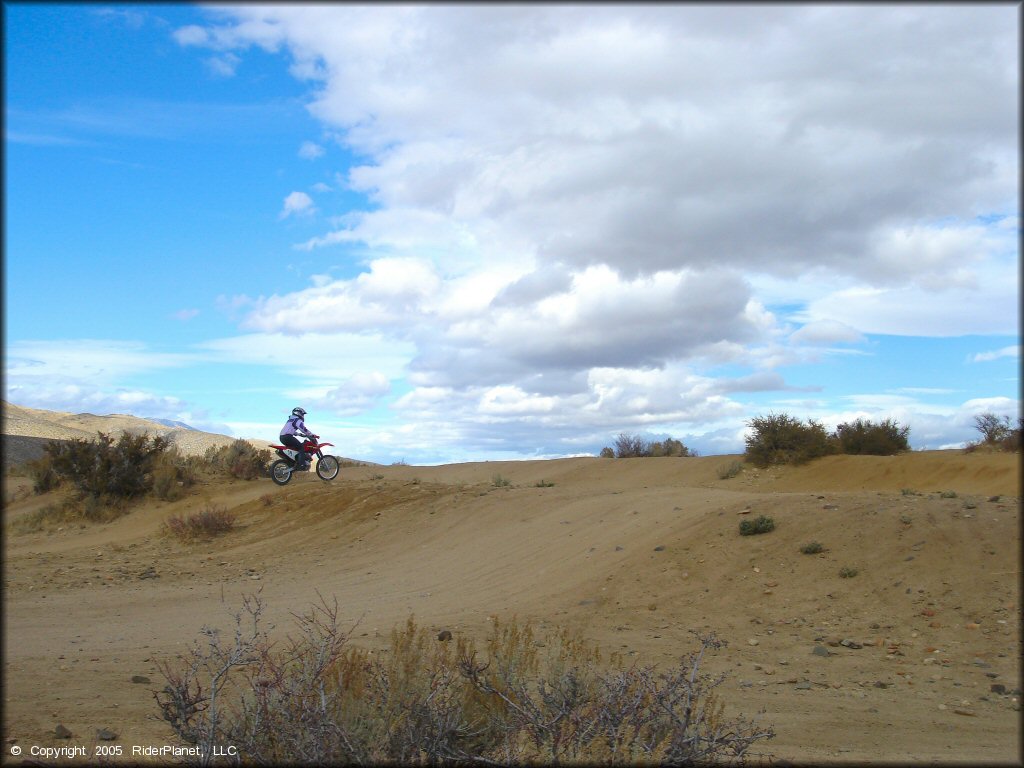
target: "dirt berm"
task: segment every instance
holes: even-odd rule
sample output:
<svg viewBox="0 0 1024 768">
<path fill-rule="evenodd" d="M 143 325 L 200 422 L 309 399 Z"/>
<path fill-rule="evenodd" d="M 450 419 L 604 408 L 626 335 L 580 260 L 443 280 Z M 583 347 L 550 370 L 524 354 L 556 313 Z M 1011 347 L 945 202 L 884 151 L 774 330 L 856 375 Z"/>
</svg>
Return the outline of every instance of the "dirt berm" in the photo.
<svg viewBox="0 0 1024 768">
<path fill-rule="evenodd" d="M 1018 455 L 940 451 L 889 457 L 831 457 L 797 468 L 745 470 L 728 480 L 718 475 L 739 457 L 596 459 L 347 468 L 329 485 L 308 474 L 281 488 L 265 480 L 208 485 L 175 504 L 146 502 L 112 524 L 63 524 L 23 533 L 16 522 L 54 500 L 32 495 L 24 479 L 10 480 L 5 491 L 4 752 L 33 745 L 95 744 L 97 729 L 109 728 L 125 746 L 172 744 L 172 733 L 159 718 L 151 692 L 162 685 L 156 662 L 184 652 L 206 624 L 229 630 L 243 595 L 259 590 L 280 633 L 321 594 L 338 602 L 345 627 L 356 625 L 352 642 L 383 647 L 391 628 L 413 614 L 420 625 L 483 638 L 493 617 L 530 619 L 540 627 L 575 626 L 604 647 L 656 665 L 672 662 L 694 645 L 690 629 L 713 630 L 729 643 L 706 667 L 729 673 L 719 692 L 730 714 L 755 715 L 778 733 L 759 750 L 792 761 L 822 763 L 1020 763 L 1020 476 Z M 161 533 L 164 519 L 221 504 L 239 515 L 236 529 L 210 542 L 185 545 Z M 738 523 L 762 515 L 774 519 L 773 532 L 741 537 Z M 58 722 L 75 734 L 70 741 L 53 737 Z M 802 555 L 801 546 L 819 541 L 823 552 Z"/>
</svg>

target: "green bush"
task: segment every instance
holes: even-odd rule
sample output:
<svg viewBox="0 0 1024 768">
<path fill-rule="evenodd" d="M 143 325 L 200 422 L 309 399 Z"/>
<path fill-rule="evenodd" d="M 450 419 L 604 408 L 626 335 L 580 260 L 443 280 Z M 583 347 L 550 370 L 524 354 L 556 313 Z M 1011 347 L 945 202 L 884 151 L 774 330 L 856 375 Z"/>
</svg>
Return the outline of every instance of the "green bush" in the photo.
<svg viewBox="0 0 1024 768">
<path fill-rule="evenodd" d="M 740 534 L 745 536 L 766 533 L 774 530 L 775 525 L 773 519 L 766 516 L 762 515 L 752 520 L 744 520 L 740 522 L 739 527 Z"/>
<path fill-rule="evenodd" d="M 859 571 L 855 568 L 845 566 L 839 570 L 839 576 L 842 578 L 852 578 L 856 576 Z"/>
<path fill-rule="evenodd" d="M 44 448 L 51 461 L 53 472 L 63 479 L 69 480 L 81 493 L 95 501 L 101 498 L 120 500 L 133 498 L 149 491 L 152 484 L 151 470 L 157 457 L 166 450 L 168 443 L 162 438 L 124 432 L 116 442 L 109 435 L 98 433 L 98 440 L 49 441 Z"/>
<path fill-rule="evenodd" d="M 815 541 L 805 545 L 800 548 L 800 552 L 804 554 L 817 554 L 824 551 L 824 547 L 819 542 Z"/>
<path fill-rule="evenodd" d="M 806 424 L 786 414 L 772 414 L 755 417 L 748 423 L 753 431 L 746 438 L 745 458 L 756 466 L 763 468 L 775 464 L 799 464 L 835 452 L 835 445 L 820 423 L 810 420 Z"/>
<path fill-rule="evenodd" d="M 649 449 L 648 455 L 652 457 L 668 456 L 681 457 L 686 457 L 694 455 L 681 441 L 669 437 L 663 442 L 652 442 Z"/>
<path fill-rule="evenodd" d="M 669 437 L 662 441 L 650 442 L 635 434 L 621 433 L 616 437 L 614 450 L 608 447 L 601 450 L 601 457 L 633 458 L 638 457 L 682 457 L 697 456 L 679 440 Z"/>
<path fill-rule="evenodd" d="M 870 421 L 858 418 L 855 422 L 839 424 L 831 437 L 836 441 L 840 453 L 866 455 L 892 455 L 909 450 L 909 427 L 903 427 L 890 418 L 877 424 Z"/>
</svg>

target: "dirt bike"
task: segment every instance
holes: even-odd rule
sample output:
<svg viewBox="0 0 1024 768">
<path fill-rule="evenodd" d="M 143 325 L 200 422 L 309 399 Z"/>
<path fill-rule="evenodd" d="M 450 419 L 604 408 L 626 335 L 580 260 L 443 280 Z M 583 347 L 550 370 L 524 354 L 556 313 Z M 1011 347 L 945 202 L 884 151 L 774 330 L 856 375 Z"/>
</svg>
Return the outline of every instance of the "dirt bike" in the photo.
<svg viewBox="0 0 1024 768">
<path fill-rule="evenodd" d="M 326 442 L 320 444 L 318 435 L 313 435 L 311 439 L 304 440 L 303 448 L 311 467 L 313 458 L 317 458 L 316 467 L 316 472 L 319 477 L 326 481 L 332 480 L 338 475 L 340 467 L 338 460 L 335 456 L 323 454 L 322 448 L 334 445 Z M 292 474 L 296 469 L 297 450 L 283 445 L 270 444 L 280 458 L 270 465 L 269 472 L 271 478 L 277 485 L 285 485 L 291 480 Z"/>
</svg>

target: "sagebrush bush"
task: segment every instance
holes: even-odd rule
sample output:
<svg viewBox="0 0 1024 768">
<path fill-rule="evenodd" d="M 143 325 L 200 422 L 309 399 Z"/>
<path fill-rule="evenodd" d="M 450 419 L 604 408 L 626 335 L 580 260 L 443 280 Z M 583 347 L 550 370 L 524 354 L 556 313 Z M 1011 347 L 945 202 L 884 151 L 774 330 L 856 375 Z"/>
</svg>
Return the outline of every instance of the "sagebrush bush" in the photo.
<svg viewBox="0 0 1024 768">
<path fill-rule="evenodd" d="M 155 459 L 169 446 L 163 438 L 125 432 L 115 441 L 108 434 L 98 433 L 97 440 L 50 441 L 43 447 L 51 462 L 52 469 L 60 478 L 69 480 L 81 493 L 93 498 L 129 499 L 149 492 L 152 483 L 151 472 Z"/>
<path fill-rule="evenodd" d="M 249 596 L 235 617 L 236 632 L 223 634 L 205 627 L 206 648 L 196 645 L 182 663 L 159 663 L 167 685 L 154 695 L 162 715 L 180 737 L 209 754 L 212 745 L 235 746 L 243 763 L 451 765 L 458 764 L 660 763 L 673 764 L 742 761 L 753 743 L 774 737 L 774 731 L 740 718 L 727 720 L 714 691 L 725 676 L 711 678 L 699 669 L 705 653 L 725 645 L 713 635 L 697 635 L 698 649 L 682 657 L 678 665 L 660 673 L 651 666 L 626 665 L 617 654 L 603 661 L 601 651 L 578 635 L 558 630 L 538 640 L 529 624 L 495 622 L 481 650 L 467 637 L 429 633 L 410 618 L 404 628 L 392 630 L 389 650 L 377 654 L 351 645 L 337 623 L 337 606 L 323 601 L 305 616 L 296 616 L 298 630 L 280 647 L 271 644 L 260 623 L 264 604 Z"/>
<path fill-rule="evenodd" d="M 761 515 L 756 518 L 751 520 L 744 520 L 739 523 L 739 531 L 741 535 L 753 535 L 765 533 L 774 530 L 775 525 L 773 519 L 763 515 Z"/>
<path fill-rule="evenodd" d="M 48 453 L 38 458 L 27 462 L 23 465 L 28 476 L 33 482 L 33 492 L 37 494 L 46 493 L 58 487 L 62 480 L 54 469 L 52 456 Z"/>
<path fill-rule="evenodd" d="M 804 554 L 816 554 L 821 553 L 824 549 L 823 545 L 816 541 L 814 541 L 802 546 L 799 551 Z"/>
<path fill-rule="evenodd" d="M 871 455 L 892 455 L 909 450 L 909 427 L 901 426 L 893 419 L 886 419 L 878 424 L 859 418 L 851 423 L 843 423 L 837 426 L 832 435 L 840 452 L 846 454 Z"/>
<path fill-rule="evenodd" d="M 233 477 L 246 480 L 256 479 L 266 474 L 266 470 L 271 458 L 269 450 L 257 448 L 245 440 L 238 439 L 225 446 L 209 448 L 204 455 L 204 460 L 207 466 L 215 472 L 227 474 Z"/>
<path fill-rule="evenodd" d="M 651 442 L 647 455 L 653 457 L 669 456 L 676 457 L 686 457 L 694 455 L 681 441 L 669 437 L 663 442 Z"/>
<path fill-rule="evenodd" d="M 723 480 L 733 478 L 742 472 L 743 468 L 743 463 L 739 461 L 734 461 L 729 464 L 719 468 L 717 472 L 718 478 Z"/>
<path fill-rule="evenodd" d="M 696 452 L 690 450 L 679 440 L 669 437 L 662 441 L 648 441 L 636 434 L 620 433 L 615 440 L 614 448 L 604 447 L 599 456 L 608 458 L 663 457 L 669 456 L 680 457 L 697 456 Z"/>
<path fill-rule="evenodd" d="M 186 542 L 201 538 L 207 538 L 227 532 L 233 529 L 236 518 L 235 514 L 221 506 L 211 504 L 201 511 L 187 516 L 173 515 L 164 522 L 165 530 L 179 540 Z"/>
<path fill-rule="evenodd" d="M 181 455 L 175 446 L 172 446 L 155 459 L 152 470 L 152 492 L 157 498 L 167 501 L 174 501 L 185 496 L 190 488 L 198 482 L 201 462 L 195 457 L 186 457 Z"/>
<path fill-rule="evenodd" d="M 745 458 L 756 466 L 763 468 L 775 464 L 801 464 L 815 458 L 833 453 L 835 448 L 823 426 L 811 419 L 806 424 L 787 414 L 771 414 L 755 417 L 748 423 L 753 432 L 745 438 L 746 445 Z"/>
</svg>

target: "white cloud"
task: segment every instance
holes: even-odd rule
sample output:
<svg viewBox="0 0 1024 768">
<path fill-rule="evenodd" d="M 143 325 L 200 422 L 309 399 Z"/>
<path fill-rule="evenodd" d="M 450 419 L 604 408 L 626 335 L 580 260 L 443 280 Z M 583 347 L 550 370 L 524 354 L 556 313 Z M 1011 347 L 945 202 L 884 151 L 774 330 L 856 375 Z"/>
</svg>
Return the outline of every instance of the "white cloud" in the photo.
<svg viewBox="0 0 1024 768">
<path fill-rule="evenodd" d="M 300 214 L 305 215 L 312 214 L 315 210 L 312 198 L 307 193 L 299 191 L 292 191 L 284 200 L 283 208 L 280 214 L 280 218 L 285 218 L 294 214 Z"/>
<path fill-rule="evenodd" d="M 197 25 L 189 25 L 174 30 L 172 35 L 178 44 L 184 46 L 202 46 L 210 43 L 212 36 L 207 28 Z"/>
<path fill-rule="evenodd" d="M 212 74 L 218 77 L 229 78 L 234 76 L 241 61 L 240 57 L 232 53 L 226 53 L 221 55 L 208 58 L 206 62 L 207 67 Z"/>
<path fill-rule="evenodd" d="M 216 362 L 266 366 L 280 369 L 279 375 L 293 377 L 294 381 L 315 382 L 325 386 L 332 386 L 361 372 L 378 372 L 389 380 L 401 378 L 405 372 L 405 366 L 414 353 L 414 346 L 408 342 L 388 339 L 379 334 L 321 333 L 311 331 L 300 335 L 286 335 L 282 333 L 254 333 L 205 341 L 195 345 L 199 353 Z"/>
<path fill-rule="evenodd" d="M 321 157 L 325 154 L 324 148 L 315 142 L 307 141 L 300 146 L 298 153 L 300 158 L 312 160 Z"/>
<path fill-rule="evenodd" d="M 971 359 L 974 362 L 987 362 L 1004 358 L 1019 358 L 1021 349 L 1020 345 L 1011 345 L 995 350 L 975 354 Z"/>
<path fill-rule="evenodd" d="M 194 354 L 154 352 L 141 342 L 83 339 L 54 341 L 14 341 L 8 346 L 5 357 L 6 378 L 10 384 L 29 380 L 38 382 L 66 380 L 70 381 L 87 380 L 95 382 L 113 382 L 135 373 L 185 366 L 197 360 Z"/>
<path fill-rule="evenodd" d="M 832 320 L 818 320 L 805 325 L 790 335 L 790 340 L 796 344 L 827 345 L 841 343 L 861 343 L 865 341 L 864 336 L 855 329 L 843 323 Z"/>
<path fill-rule="evenodd" d="M 295 246 L 329 260 L 336 245 L 362 260 L 362 273 L 340 281 L 321 274 L 307 289 L 247 301 L 242 347 L 257 339 L 372 338 L 400 347 L 398 373 L 365 363 L 306 384 L 310 393 L 351 395 L 355 373 L 409 381 L 393 406 L 410 427 L 403 440 L 475 440 L 481 445 L 526 445 L 530 430 L 544 429 L 542 452 L 585 431 L 636 425 L 701 425 L 719 443 L 735 438 L 742 392 L 790 391 L 783 366 L 859 354 L 868 334 L 934 336 L 1018 333 L 1019 82 L 1015 8 L 995 6 L 709 6 L 691 5 L 512 6 L 428 5 L 418 6 L 225 6 L 206 30 L 179 29 L 178 42 L 241 55 L 251 45 L 288 52 L 294 76 L 310 83 L 310 112 L 322 123 L 323 135 L 363 159 L 334 179 L 339 188 L 367 196 L 370 210 L 337 211 L 324 230 Z M 921 407 L 890 393 L 855 405 L 870 412 Z M 309 194 L 292 192 L 280 217 L 314 212 Z M 701 376 L 698 366 L 733 365 L 729 376 Z M 299 155 L 313 159 L 323 147 L 307 141 Z"/>
<path fill-rule="evenodd" d="M 200 314 L 200 310 L 195 308 L 184 308 L 172 314 L 174 318 L 183 322 L 186 322 L 194 318 Z"/>
</svg>

